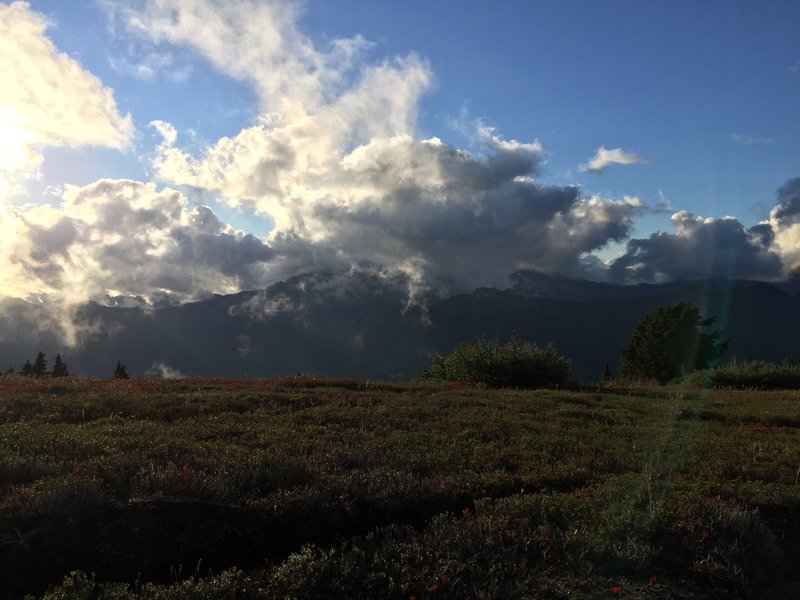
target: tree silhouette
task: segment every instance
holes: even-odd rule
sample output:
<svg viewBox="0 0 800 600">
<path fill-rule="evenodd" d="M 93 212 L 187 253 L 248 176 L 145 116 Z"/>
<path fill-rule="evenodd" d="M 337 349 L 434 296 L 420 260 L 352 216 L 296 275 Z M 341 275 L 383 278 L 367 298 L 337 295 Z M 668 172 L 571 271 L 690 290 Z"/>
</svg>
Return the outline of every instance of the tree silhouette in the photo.
<svg viewBox="0 0 800 600">
<path fill-rule="evenodd" d="M 129 375 L 128 375 L 126 367 L 119 361 L 118 361 L 113 375 L 113 379 L 129 379 Z"/>
<path fill-rule="evenodd" d="M 15 368 L 14 370 L 13 366 L 9 366 L 7 370 L 6 369 L 5 374 L 10 375 L 15 373 Z"/>
<path fill-rule="evenodd" d="M 48 374 L 47 367 L 47 361 L 43 352 L 40 351 L 37 356 L 32 367 L 31 375 L 38 377 L 43 377 Z"/>
<path fill-rule="evenodd" d="M 28 359 L 26 361 L 21 370 L 21 374 L 24 376 L 32 376 L 33 374 L 33 367 Z"/>
<path fill-rule="evenodd" d="M 716 318 L 702 319 L 698 308 L 688 303 L 682 303 L 669 307 L 662 307 L 641 320 L 623 349 L 621 354 L 618 375 L 623 380 L 655 380 L 661 384 L 693 370 L 705 368 L 717 361 L 727 349 L 727 342 L 718 341 L 721 334 L 715 330 L 708 333 L 701 332 L 699 328 L 708 328 L 715 322 Z"/>
<path fill-rule="evenodd" d="M 52 377 L 64 377 L 69 375 L 68 369 L 65 364 L 62 360 L 58 352 L 53 366 L 52 373 Z"/>
<path fill-rule="evenodd" d="M 602 380 L 604 382 L 611 382 L 613 379 L 612 373 L 608 363 L 609 362 L 605 362 Z"/>
</svg>

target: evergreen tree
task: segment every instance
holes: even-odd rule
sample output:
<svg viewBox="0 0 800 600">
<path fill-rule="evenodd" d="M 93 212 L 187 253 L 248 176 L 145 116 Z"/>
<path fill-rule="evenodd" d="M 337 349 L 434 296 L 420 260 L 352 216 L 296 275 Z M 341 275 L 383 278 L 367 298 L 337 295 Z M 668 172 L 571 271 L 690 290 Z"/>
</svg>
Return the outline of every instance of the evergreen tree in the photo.
<svg viewBox="0 0 800 600">
<path fill-rule="evenodd" d="M 126 368 L 119 360 L 114 371 L 113 379 L 130 379 Z"/>
<path fill-rule="evenodd" d="M 65 363 L 61 360 L 60 353 L 58 353 L 55 360 L 52 371 L 52 377 L 56 378 L 59 377 L 64 377 L 69 375 L 69 373 Z"/>
<path fill-rule="evenodd" d="M 604 382 L 611 382 L 613 379 L 612 373 L 609 366 L 608 362 L 605 362 L 604 370 L 602 380 Z"/>
<path fill-rule="evenodd" d="M 716 330 L 706 333 L 699 329 L 711 327 L 716 318 L 702 319 L 698 308 L 688 303 L 682 303 L 669 307 L 662 307 L 640 321 L 621 353 L 618 375 L 622 380 L 654 380 L 662 384 L 697 369 L 703 369 L 717 362 L 727 349 L 727 342 L 718 341 L 721 334 Z"/>
<path fill-rule="evenodd" d="M 15 368 L 14 370 L 13 366 L 9 366 L 5 373 L 6 374 L 8 375 L 16 373 L 15 372 Z"/>
<path fill-rule="evenodd" d="M 38 377 L 43 377 L 48 374 L 47 367 L 47 361 L 43 352 L 40 351 L 37 356 L 32 367 L 31 375 Z"/>
<path fill-rule="evenodd" d="M 33 367 L 28 359 L 26 362 L 22 368 L 21 373 L 24 376 L 32 376 L 33 374 Z"/>
</svg>

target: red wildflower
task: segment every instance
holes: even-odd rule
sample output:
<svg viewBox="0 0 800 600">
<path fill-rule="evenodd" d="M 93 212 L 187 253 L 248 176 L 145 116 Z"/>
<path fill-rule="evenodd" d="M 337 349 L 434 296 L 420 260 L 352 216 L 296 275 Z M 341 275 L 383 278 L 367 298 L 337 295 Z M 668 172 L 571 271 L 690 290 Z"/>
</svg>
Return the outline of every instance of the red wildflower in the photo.
<svg viewBox="0 0 800 600">
<path fill-rule="evenodd" d="M 462 513 L 465 517 L 466 516 L 469 514 L 470 510 L 468 507 L 465 507 L 462 509 Z"/>
<path fill-rule="evenodd" d="M 439 586 L 437 583 L 433 583 L 435 584 L 431 585 L 430 590 L 431 592 L 435 592 L 438 590 Z"/>
<path fill-rule="evenodd" d="M 612 586 L 610 591 L 614 594 L 620 594 L 622 590 L 621 586 L 620 586 L 614 585 L 616 586 Z"/>
<path fill-rule="evenodd" d="M 504 517 L 503 516 L 505 522 L 511 521 L 512 518 L 510 514 L 505 514 Z"/>
<path fill-rule="evenodd" d="M 657 576 L 655 575 L 651 575 L 648 580 L 651 585 L 657 581 Z"/>
</svg>

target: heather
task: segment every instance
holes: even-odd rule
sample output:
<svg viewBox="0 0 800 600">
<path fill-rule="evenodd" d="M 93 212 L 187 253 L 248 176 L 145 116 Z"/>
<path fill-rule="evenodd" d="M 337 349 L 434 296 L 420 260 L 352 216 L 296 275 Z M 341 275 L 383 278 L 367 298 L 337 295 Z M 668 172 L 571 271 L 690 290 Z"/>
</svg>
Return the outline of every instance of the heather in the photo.
<svg viewBox="0 0 800 600">
<path fill-rule="evenodd" d="M 434 598 L 625 597 L 630 598 L 797 597 L 800 583 L 795 566 L 800 556 L 800 415 L 797 393 L 663 387 L 551 390 L 489 389 L 464 383 L 389 384 L 362 380 L 325 380 L 303 377 L 269 380 L 96 381 L 73 378 L 37 379 L 9 376 L 0 378 L 0 597 L 89 598 Z"/>
</svg>

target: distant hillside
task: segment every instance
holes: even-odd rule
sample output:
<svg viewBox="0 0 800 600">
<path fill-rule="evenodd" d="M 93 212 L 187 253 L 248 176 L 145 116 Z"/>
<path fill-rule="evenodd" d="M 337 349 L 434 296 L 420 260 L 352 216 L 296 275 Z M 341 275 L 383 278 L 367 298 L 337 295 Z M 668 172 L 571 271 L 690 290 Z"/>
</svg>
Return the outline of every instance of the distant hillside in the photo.
<svg viewBox="0 0 800 600">
<path fill-rule="evenodd" d="M 430 296 L 417 298 L 417 304 L 409 305 L 407 282 L 361 273 L 316 273 L 295 277 L 262 290 L 215 297 L 201 302 L 157 309 L 87 305 L 79 307 L 71 320 L 80 344 L 71 349 L 57 341 L 62 332 L 42 307 L 9 300 L 0 305 L 0 367 L 18 366 L 41 349 L 52 359 L 60 351 L 72 372 L 108 378 L 120 359 L 132 375 L 176 371 L 186 375 L 253 377 L 302 373 L 321 375 L 405 380 L 415 377 L 434 353 L 449 353 L 457 344 L 480 335 L 506 340 L 516 329 L 526 341 L 553 342 L 572 362 L 575 375 L 586 382 L 598 379 L 607 360 L 614 370 L 621 349 L 639 319 L 659 307 L 687 300 L 719 319 L 717 325 L 730 341 L 730 353 L 741 359 L 800 360 L 800 298 L 767 283 L 744 281 L 688 281 L 657 285 L 615 286 L 529 272 L 516 273 L 513 286 L 505 290 L 486 288 L 442 299 Z"/>
</svg>

